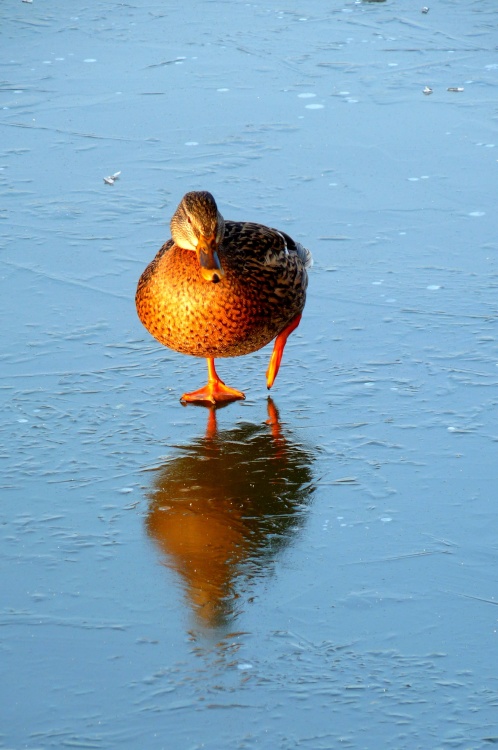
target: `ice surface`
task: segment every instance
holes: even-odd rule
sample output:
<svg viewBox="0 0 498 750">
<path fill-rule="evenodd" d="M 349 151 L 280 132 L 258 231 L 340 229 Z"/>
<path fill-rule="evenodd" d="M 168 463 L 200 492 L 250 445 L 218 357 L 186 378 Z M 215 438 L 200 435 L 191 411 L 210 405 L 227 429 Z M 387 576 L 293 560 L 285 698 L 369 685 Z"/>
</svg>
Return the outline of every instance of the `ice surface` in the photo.
<svg viewBox="0 0 498 750">
<path fill-rule="evenodd" d="M 497 345 L 496 129 L 498 18 L 497 2 L 441 0 L 426 13 L 409 1 L 282 4 L 66 1 L 2 4 L 0 103 L 0 231 L 3 318 L 0 380 L 2 481 L 1 578 L 3 670 L 7 680 L 0 718 L 0 744 L 6 748 L 39 747 L 266 749 L 482 747 L 496 741 L 496 609 Z M 216 413 L 179 403 L 180 394 L 201 384 L 206 365 L 164 349 L 147 334 L 136 317 L 133 300 L 137 278 L 169 235 L 169 219 L 184 191 L 210 189 L 225 217 L 277 226 L 311 249 L 314 259 L 304 320 L 290 339 L 268 404 L 264 375 L 270 351 L 220 363 L 220 374 L 249 397 Z"/>
</svg>

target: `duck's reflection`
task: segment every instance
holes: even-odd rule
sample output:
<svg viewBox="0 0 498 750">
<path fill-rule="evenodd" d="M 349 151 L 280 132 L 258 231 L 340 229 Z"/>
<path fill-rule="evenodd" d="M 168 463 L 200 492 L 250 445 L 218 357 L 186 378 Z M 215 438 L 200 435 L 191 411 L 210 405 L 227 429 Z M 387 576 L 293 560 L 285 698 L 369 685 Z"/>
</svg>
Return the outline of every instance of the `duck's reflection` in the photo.
<svg viewBox="0 0 498 750">
<path fill-rule="evenodd" d="M 148 533 L 165 555 L 167 564 L 182 575 L 189 601 L 200 623 L 212 627 L 229 623 L 247 597 L 252 579 L 265 575 L 277 552 L 288 543 L 303 522 L 305 509 L 313 493 L 310 451 L 291 439 L 290 435 L 281 428 L 277 410 L 270 398 L 268 404 L 268 421 L 263 425 L 244 424 L 230 430 L 218 431 L 215 410 L 209 410 L 206 436 L 181 449 L 183 453 L 157 470 L 149 495 L 150 505 L 146 523 Z"/>
</svg>

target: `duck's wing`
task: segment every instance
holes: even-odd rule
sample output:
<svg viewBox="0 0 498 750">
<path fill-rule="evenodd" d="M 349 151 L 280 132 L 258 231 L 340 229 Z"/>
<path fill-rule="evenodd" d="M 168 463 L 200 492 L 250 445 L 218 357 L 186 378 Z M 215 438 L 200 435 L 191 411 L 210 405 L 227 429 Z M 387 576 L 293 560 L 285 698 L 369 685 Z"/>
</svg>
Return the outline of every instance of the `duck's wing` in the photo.
<svg viewBox="0 0 498 750">
<path fill-rule="evenodd" d="M 312 263 L 311 252 L 284 232 L 264 225 L 250 222 L 238 222 L 226 221 L 223 245 L 229 253 L 239 256 L 241 262 L 243 258 L 248 266 L 254 264 L 266 267 L 279 267 L 284 268 L 289 265 L 299 264 L 304 268 L 309 268 Z"/>
<path fill-rule="evenodd" d="M 306 248 L 300 243 L 294 240 L 287 234 L 279 230 L 272 230 L 277 232 L 282 235 L 286 243 L 287 247 L 291 253 L 295 253 L 299 258 L 303 264 L 304 268 L 311 268 L 313 264 L 313 260 L 312 255 L 310 250 Z"/>
</svg>

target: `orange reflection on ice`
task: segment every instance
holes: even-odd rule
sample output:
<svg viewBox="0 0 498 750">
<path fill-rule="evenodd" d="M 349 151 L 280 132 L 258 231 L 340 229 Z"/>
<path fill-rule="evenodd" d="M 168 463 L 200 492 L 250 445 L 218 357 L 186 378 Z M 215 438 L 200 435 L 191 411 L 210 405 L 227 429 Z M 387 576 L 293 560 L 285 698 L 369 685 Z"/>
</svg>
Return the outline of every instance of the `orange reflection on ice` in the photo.
<svg viewBox="0 0 498 750">
<path fill-rule="evenodd" d="M 268 421 L 263 424 L 242 424 L 227 430 L 218 430 L 215 409 L 209 409 L 206 435 L 184 448 L 181 454 L 165 464 L 157 471 L 149 495 L 151 501 L 146 523 L 148 533 L 165 555 L 166 563 L 181 575 L 189 603 L 201 623 L 212 627 L 229 621 L 243 605 L 254 579 L 264 576 L 279 550 L 287 544 L 303 522 L 303 513 L 312 493 L 311 452 L 291 439 L 282 428 L 274 401 L 268 399 Z"/>
</svg>

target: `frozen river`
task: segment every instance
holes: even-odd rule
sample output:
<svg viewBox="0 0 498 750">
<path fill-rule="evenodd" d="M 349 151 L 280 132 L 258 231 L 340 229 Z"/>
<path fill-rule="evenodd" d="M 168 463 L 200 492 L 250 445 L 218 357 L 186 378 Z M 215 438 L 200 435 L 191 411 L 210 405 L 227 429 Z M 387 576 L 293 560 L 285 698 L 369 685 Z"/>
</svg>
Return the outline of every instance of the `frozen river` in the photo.
<svg viewBox="0 0 498 750">
<path fill-rule="evenodd" d="M 422 13 L 422 4 L 404 0 L 258 4 L 217 0 L 104 2 L 12 1 L 0 7 L 0 270 L 2 286 L 0 608 L 3 685 L 0 715 L 0 746 L 9 750 L 63 748 L 175 750 L 286 750 L 482 748 L 498 742 L 498 512 L 498 248 L 496 220 L 498 165 L 498 12 L 495 0 L 439 0 Z M 209 189 L 227 219 L 256 221 L 279 227 L 311 249 L 315 259 L 303 321 L 287 345 L 280 373 L 268 401 L 264 375 L 271 350 L 219 362 L 219 374 L 248 398 L 215 412 L 178 402 L 182 393 L 202 385 L 205 363 L 162 348 L 142 327 L 133 308 L 136 280 L 169 234 L 169 220 L 184 192 Z"/>
</svg>

